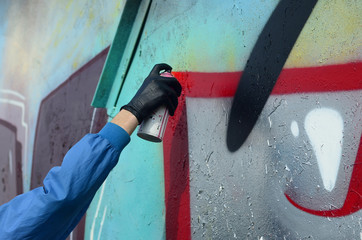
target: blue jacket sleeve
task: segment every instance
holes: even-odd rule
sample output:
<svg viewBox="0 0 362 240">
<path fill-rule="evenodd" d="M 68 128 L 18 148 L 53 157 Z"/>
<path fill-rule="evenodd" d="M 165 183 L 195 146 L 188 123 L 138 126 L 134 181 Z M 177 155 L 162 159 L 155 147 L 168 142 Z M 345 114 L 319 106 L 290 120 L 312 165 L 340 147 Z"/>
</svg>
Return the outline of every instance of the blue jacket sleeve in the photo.
<svg viewBox="0 0 362 240">
<path fill-rule="evenodd" d="M 75 145 L 69 150 L 65 157 L 61 166 L 52 168 L 43 181 L 43 186 L 32 190 L 16 197 L 4 205 L 0 206 L 0 239 L 65 239 L 78 223 L 86 211 L 96 192 L 118 161 L 120 153 L 130 140 L 128 133 L 120 127 L 112 123 L 107 123 L 105 127 L 97 134 L 89 134 L 85 136 Z"/>
</svg>

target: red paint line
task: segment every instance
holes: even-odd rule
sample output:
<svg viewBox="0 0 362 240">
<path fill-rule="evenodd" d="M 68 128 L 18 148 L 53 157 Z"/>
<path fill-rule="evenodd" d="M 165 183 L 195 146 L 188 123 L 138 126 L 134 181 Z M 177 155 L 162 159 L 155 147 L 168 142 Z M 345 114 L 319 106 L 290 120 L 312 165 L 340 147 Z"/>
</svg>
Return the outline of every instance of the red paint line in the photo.
<svg viewBox="0 0 362 240">
<path fill-rule="evenodd" d="M 190 204 L 189 173 L 189 160 L 188 133 L 186 111 L 185 97 L 183 94 L 179 100 L 179 106 L 173 117 L 170 116 L 166 129 L 163 141 L 164 163 L 165 187 L 166 224 L 166 240 L 187 240 L 191 239 L 191 221 Z"/>
<path fill-rule="evenodd" d="M 286 69 L 282 71 L 274 88 L 272 94 L 285 94 L 300 93 L 323 92 L 349 91 L 362 89 L 362 62 L 355 62 L 357 63 L 352 63 L 337 65 L 333 65 L 318 67 L 300 68 Z"/>
<path fill-rule="evenodd" d="M 345 64 L 316 67 L 298 68 L 283 69 L 272 92 L 273 95 L 298 93 L 346 91 L 362 89 L 362 62 L 354 62 Z M 180 81 L 184 89 L 185 95 L 189 97 L 207 98 L 230 97 L 234 97 L 237 87 L 242 75 L 242 72 L 209 73 L 195 72 L 174 72 L 175 77 Z"/>
<path fill-rule="evenodd" d="M 174 72 L 175 77 L 180 81 L 183 87 L 184 92 L 187 97 L 212 98 L 221 97 L 230 97 L 234 96 L 240 79 L 243 72 L 235 72 L 213 73 L 189 72 Z"/>
</svg>

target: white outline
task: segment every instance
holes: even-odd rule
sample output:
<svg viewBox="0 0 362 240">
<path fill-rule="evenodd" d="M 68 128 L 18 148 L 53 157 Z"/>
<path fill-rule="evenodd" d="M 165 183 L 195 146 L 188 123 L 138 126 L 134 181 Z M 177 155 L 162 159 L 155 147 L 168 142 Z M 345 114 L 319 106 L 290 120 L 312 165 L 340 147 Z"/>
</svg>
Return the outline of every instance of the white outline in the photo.
<svg viewBox="0 0 362 240">
<path fill-rule="evenodd" d="M 9 155 L 8 160 L 9 158 L 9 163 L 10 175 L 12 176 L 14 171 L 13 167 L 13 163 L 12 152 L 10 148 L 9 153 Z"/>
<path fill-rule="evenodd" d="M 97 109 L 98 108 L 94 108 L 91 121 L 91 124 L 89 132 L 92 133 L 93 125 L 94 125 L 94 121 Z"/>
<path fill-rule="evenodd" d="M 93 219 L 90 235 L 90 239 L 92 240 L 94 239 L 94 235 L 95 223 L 97 219 L 101 204 L 103 197 L 105 187 L 106 183 L 107 180 L 106 179 L 102 185 L 99 200 L 98 198 L 98 202 L 94 218 Z M 107 207 L 106 205 L 105 210 Z"/>
<path fill-rule="evenodd" d="M 100 228 L 98 232 L 98 240 L 100 240 L 101 236 L 101 231 L 102 233 L 104 223 L 107 210 L 107 206 L 106 206 L 103 213 L 102 219 L 100 224 Z"/>
<path fill-rule="evenodd" d="M 15 91 L 8 89 L 0 89 L 0 92 L 2 92 L 6 94 L 10 94 L 16 96 L 22 100 L 26 101 L 25 100 L 25 97 L 21 94 Z"/>
</svg>

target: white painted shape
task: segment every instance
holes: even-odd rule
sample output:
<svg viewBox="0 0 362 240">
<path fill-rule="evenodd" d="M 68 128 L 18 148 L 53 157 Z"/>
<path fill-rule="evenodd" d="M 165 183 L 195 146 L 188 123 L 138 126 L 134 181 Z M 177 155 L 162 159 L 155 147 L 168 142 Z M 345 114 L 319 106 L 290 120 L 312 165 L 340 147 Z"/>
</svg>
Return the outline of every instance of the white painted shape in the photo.
<svg viewBox="0 0 362 240">
<path fill-rule="evenodd" d="M 90 128 L 89 133 L 92 133 L 93 125 L 94 125 L 94 121 L 97 109 L 98 108 L 94 108 L 93 111 L 91 122 L 91 124 Z"/>
<path fill-rule="evenodd" d="M 339 112 L 328 108 L 320 108 L 312 110 L 308 113 L 305 119 L 305 129 L 316 156 L 321 176 L 323 181 L 324 187 L 327 191 L 332 191 L 335 186 L 341 159 L 343 140 L 343 128 L 344 130 L 343 120 Z"/>
<path fill-rule="evenodd" d="M 270 116 L 268 117 L 270 129 L 272 126 L 272 122 Z"/>
<path fill-rule="evenodd" d="M 12 152 L 13 151 L 9 150 L 9 157 L 8 155 L 9 162 L 9 166 L 10 174 L 12 177 L 13 173 L 13 163 Z"/>
<path fill-rule="evenodd" d="M 298 137 L 299 135 L 299 127 L 297 122 L 296 121 L 292 121 L 291 126 L 291 131 L 294 137 Z"/>
<path fill-rule="evenodd" d="M 90 240 L 93 240 L 94 238 L 94 233 L 95 225 L 99 212 L 100 208 L 103 198 L 104 191 L 107 180 L 105 180 L 101 187 L 100 194 L 100 195 L 97 206 L 94 218 L 93 219 L 90 235 Z"/>
<path fill-rule="evenodd" d="M 98 238 L 96 239 L 100 240 L 101 239 L 101 235 L 103 228 L 104 223 L 107 210 L 107 206 L 106 206 L 103 213 L 102 219 L 100 224 L 100 228 L 98 234 Z"/>
<path fill-rule="evenodd" d="M 286 165 L 285 164 L 285 169 L 286 171 L 290 171 L 290 168 Z"/>
</svg>

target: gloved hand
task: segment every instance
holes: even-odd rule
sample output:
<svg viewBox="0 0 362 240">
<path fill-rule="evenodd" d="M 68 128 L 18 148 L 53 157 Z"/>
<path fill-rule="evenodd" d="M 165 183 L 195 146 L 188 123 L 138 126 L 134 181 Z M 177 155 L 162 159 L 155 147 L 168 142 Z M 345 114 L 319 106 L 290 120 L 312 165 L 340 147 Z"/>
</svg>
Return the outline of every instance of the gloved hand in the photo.
<svg viewBox="0 0 362 240">
<path fill-rule="evenodd" d="M 176 78 L 172 77 L 166 77 L 160 76 L 160 71 L 164 70 L 166 71 L 170 71 L 173 69 L 167 64 L 164 63 L 160 64 L 156 64 L 148 76 L 144 81 L 142 85 L 130 102 L 121 108 L 130 112 L 135 115 L 138 120 L 139 124 L 155 110 L 160 106 L 164 105 L 168 108 L 170 116 L 173 116 L 178 104 L 178 97 L 180 96 L 182 88 L 180 84 Z"/>
</svg>

